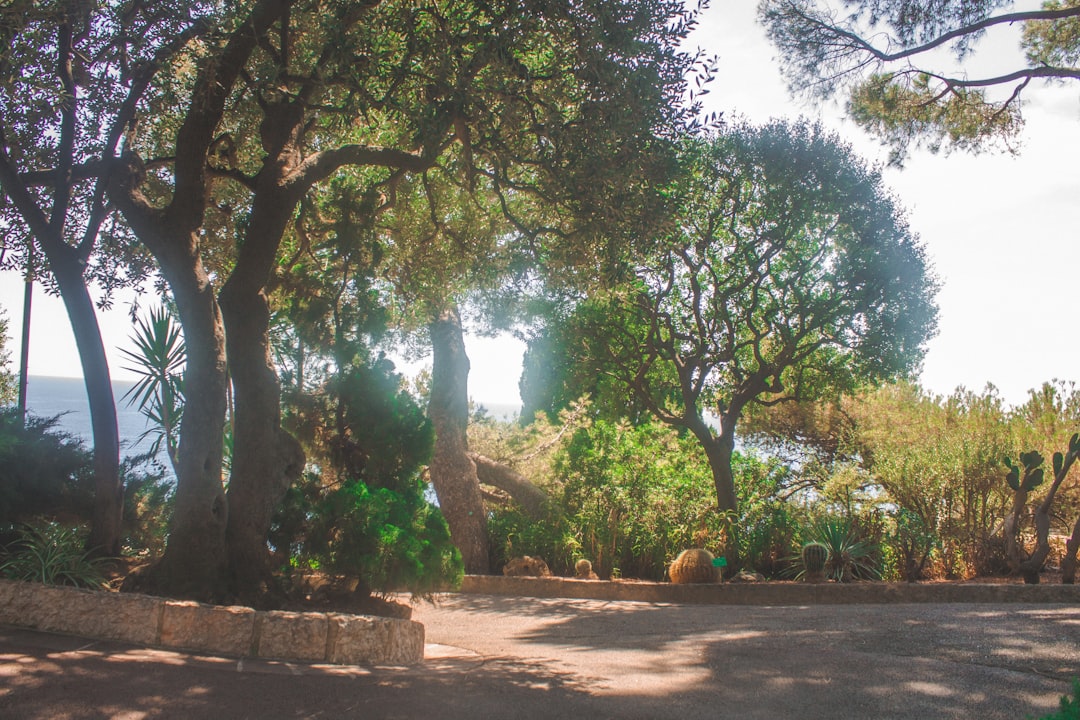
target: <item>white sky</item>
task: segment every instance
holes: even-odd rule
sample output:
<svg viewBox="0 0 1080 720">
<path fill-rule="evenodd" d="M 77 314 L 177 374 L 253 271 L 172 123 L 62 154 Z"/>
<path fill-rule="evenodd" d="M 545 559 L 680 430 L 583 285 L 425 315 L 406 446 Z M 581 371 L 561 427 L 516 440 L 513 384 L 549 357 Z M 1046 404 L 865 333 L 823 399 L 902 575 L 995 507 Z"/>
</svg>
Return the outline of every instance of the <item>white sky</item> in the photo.
<svg viewBox="0 0 1080 720">
<path fill-rule="evenodd" d="M 902 170 L 886 169 L 886 181 L 909 211 L 910 224 L 921 237 L 943 286 L 938 298 L 940 309 L 939 335 L 930 344 L 921 380 L 927 389 L 944 395 L 961 385 L 977 391 L 992 381 L 1010 404 L 1023 403 L 1027 391 L 1050 379 L 1080 380 L 1080 335 L 1072 329 L 1078 294 L 1073 276 L 1080 270 L 1080 93 L 1075 85 L 1027 90 L 1026 123 L 1019 157 L 999 154 L 935 156 L 916 152 Z M 709 109 L 762 122 L 772 117 L 819 116 L 872 161 L 883 163 L 887 152 L 832 108 L 808 107 L 789 97 L 762 29 L 754 23 L 755 0 L 716 0 L 693 41 L 720 56 L 719 71 L 707 98 Z M 472 366 L 470 393 L 479 402 L 517 404 L 523 344 L 511 338 L 470 338 L 466 338 Z M 79 376 L 77 354 L 61 301 L 35 292 L 30 375 Z M 122 301 L 100 317 L 115 378 L 128 378 L 116 348 L 127 343 L 132 330 Z M 9 318 L 11 361 L 17 364 L 23 283 L 15 273 L 0 274 L 0 303 Z M 1017 51 L 1009 44 L 991 47 L 988 63 L 1009 63 Z"/>
</svg>

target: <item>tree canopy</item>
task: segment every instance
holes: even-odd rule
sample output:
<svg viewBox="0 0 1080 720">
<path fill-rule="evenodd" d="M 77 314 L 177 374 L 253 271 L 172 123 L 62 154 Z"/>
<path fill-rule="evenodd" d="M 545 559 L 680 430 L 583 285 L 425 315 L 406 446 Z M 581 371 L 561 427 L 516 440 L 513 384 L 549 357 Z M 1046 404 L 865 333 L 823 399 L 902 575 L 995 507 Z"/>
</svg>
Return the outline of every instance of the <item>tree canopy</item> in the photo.
<svg viewBox="0 0 1080 720">
<path fill-rule="evenodd" d="M 1008 147 L 1023 125 L 1022 96 L 1033 82 L 1080 80 L 1080 5 L 1074 0 L 1046 0 L 1039 9 L 1008 12 L 1012 0 L 844 0 L 843 13 L 818 0 L 762 0 L 758 13 L 779 53 L 780 62 L 792 90 L 818 98 L 846 94 L 848 112 L 857 123 L 893 147 L 892 161 L 901 162 L 912 144 L 929 148 L 979 150 L 998 140 Z M 1021 50 L 1014 67 L 982 73 L 967 69 L 974 63 L 980 44 L 998 48 L 1009 39 L 1010 26 L 1022 24 Z M 954 64 L 944 52 L 952 53 Z"/>
<path fill-rule="evenodd" d="M 609 373 L 661 420 L 696 434 L 714 465 L 720 507 L 733 510 L 737 505 L 729 465 L 736 423 L 747 405 L 827 396 L 914 372 L 936 327 L 935 281 L 921 249 L 876 171 L 867 168 L 838 138 L 805 121 L 795 123 L 775 122 L 762 127 L 738 126 L 708 141 L 689 141 L 686 150 L 686 176 L 679 190 L 682 202 L 673 233 L 663 238 L 658 251 L 646 255 L 633 265 L 633 282 L 594 300 L 593 322 L 599 342 L 585 350 L 599 372 Z M 716 436 L 705 419 L 706 412 L 718 416 L 720 429 Z"/>
</svg>

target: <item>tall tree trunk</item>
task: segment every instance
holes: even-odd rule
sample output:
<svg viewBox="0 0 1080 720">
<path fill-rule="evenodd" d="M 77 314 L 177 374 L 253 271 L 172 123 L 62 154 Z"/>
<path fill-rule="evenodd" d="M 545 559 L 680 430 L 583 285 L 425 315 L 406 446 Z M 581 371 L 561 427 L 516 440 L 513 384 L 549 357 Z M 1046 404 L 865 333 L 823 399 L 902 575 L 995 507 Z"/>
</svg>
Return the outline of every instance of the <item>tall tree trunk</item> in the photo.
<svg viewBox="0 0 1080 720">
<path fill-rule="evenodd" d="M 288 489 L 300 476 L 306 459 L 300 444 L 280 426 L 280 385 L 270 352 L 269 337 L 270 313 L 264 292 L 246 294 L 230 292 L 238 286 L 229 281 L 220 296 L 226 329 L 227 349 L 235 396 L 232 472 L 227 493 L 230 511 L 227 533 L 230 573 L 236 594 L 242 598 L 254 597 L 268 589 L 272 571 L 267 544 L 272 515 Z"/>
<path fill-rule="evenodd" d="M 290 189 L 285 177 L 301 158 L 297 143 L 303 127 L 303 109 L 293 105 L 279 105 L 268 111 L 260 130 L 269 153 L 258 178 L 258 185 L 244 237 L 239 247 L 236 265 L 219 294 L 226 330 L 227 354 L 234 387 L 233 453 L 228 493 L 230 512 L 227 537 L 231 576 L 236 594 L 242 598 L 256 597 L 270 588 L 272 572 L 267 542 L 273 512 L 303 471 L 305 456 L 299 443 L 280 426 L 281 389 L 270 346 L 270 308 L 267 294 L 280 243 L 300 196 L 298 189 Z"/>
<path fill-rule="evenodd" d="M 184 413 L 181 421 L 175 502 L 166 550 L 160 562 L 125 588 L 210 602 L 220 601 L 228 598 L 226 538 L 228 508 L 222 482 L 223 437 L 225 417 L 227 381 L 223 322 L 212 284 L 197 254 L 166 252 L 157 257 L 176 301 L 187 352 Z M 174 246 L 153 243 L 170 251 Z M 198 248 L 193 238 L 190 248 Z"/>
<path fill-rule="evenodd" d="M 705 452 L 712 474 L 717 496 L 717 505 L 718 511 L 729 517 L 738 511 L 738 502 L 731 462 L 734 450 L 735 428 L 737 417 L 725 413 L 721 420 L 721 432 L 716 436 L 700 416 L 694 416 L 689 424 L 689 428 L 698 440 Z M 727 563 L 727 572 L 732 573 L 739 569 L 740 562 L 735 522 L 725 522 L 727 538 L 723 553 Z"/>
<path fill-rule="evenodd" d="M 55 278 L 70 321 L 80 359 L 90 411 L 93 442 L 93 462 L 95 493 L 91 528 L 86 547 L 95 555 L 116 557 L 121 554 L 123 499 L 123 485 L 119 470 L 119 439 L 116 408 L 107 359 L 95 310 L 78 262 L 73 254 L 49 254 L 49 264 Z"/>
<path fill-rule="evenodd" d="M 490 569 L 486 521 L 476 466 L 469 456 L 467 439 L 468 409 L 467 381 L 470 367 L 465 348 L 459 311 L 454 305 L 440 313 L 430 328 L 433 351 L 433 365 L 429 414 L 436 432 L 435 448 L 430 467 L 430 476 L 454 543 L 462 553 L 466 572 L 472 574 L 487 574 Z"/>
</svg>

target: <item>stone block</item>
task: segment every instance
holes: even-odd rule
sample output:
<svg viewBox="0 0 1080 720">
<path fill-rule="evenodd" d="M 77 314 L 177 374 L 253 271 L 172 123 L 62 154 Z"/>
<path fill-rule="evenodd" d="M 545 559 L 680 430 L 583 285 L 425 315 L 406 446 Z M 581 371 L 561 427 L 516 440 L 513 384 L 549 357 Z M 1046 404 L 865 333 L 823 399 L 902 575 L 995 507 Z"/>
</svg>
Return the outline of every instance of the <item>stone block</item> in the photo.
<svg viewBox="0 0 1080 720">
<path fill-rule="evenodd" d="M 327 660 L 327 638 L 329 622 L 328 617 L 321 613 L 303 613 L 279 611 L 259 612 L 256 624 L 256 634 L 255 655 L 262 658 L 279 658 L 312 662 Z"/>
<path fill-rule="evenodd" d="M 422 661 L 424 650 L 424 626 L 416 621 L 369 616 L 343 615 L 330 615 L 330 646 L 327 661 L 340 664 L 377 664 L 412 665 Z"/>
<path fill-rule="evenodd" d="M 163 604 L 159 644 L 166 647 L 191 650 L 236 657 L 252 655 L 256 611 L 250 608 L 234 606 L 211 606 L 189 601 L 178 601 L 166 600 Z"/>
<path fill-rule="evenodd" d="M 48 608 L 39 620 L 37 627 L 43 630 L 100 639 L 115 640 L 137 644 L 152 645 L 157 642 L 157 628 L 161 610 L 162 600 L 146 596 L 62 588 L 43 588 L 40 594 L 41 605 Z"/>
</svg>

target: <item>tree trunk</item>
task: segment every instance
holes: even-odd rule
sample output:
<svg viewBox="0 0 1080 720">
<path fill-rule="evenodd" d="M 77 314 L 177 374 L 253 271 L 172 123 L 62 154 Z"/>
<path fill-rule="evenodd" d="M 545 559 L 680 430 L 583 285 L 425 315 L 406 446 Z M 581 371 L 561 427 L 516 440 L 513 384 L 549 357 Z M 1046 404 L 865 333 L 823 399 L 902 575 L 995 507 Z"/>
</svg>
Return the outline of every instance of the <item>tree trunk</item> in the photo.
<svg viewBox="0 0 1080 720">
<path fill-rule="evenodd" d="M 305 456 L 299 443 L 280 427 L 280 386 L 270 353 L 269 334 L 270 311 L 264 293 L 243 294 L 230 291 L 238 287 L 230 281 L 222 291 L 221 302 L 226 329 L 227 351 L 233 381 L 235 408 L 233 429 L 234 449 L 227 497 L 230 510 L 227 534 L 230 574 L 237 597 L 252 598 L 269 589 L 272 572 L 267 542 L 273 512 L 291 485 L 299 478 L 304 466 Z"/>
<path fill-rule="evenodd" d="M 469 457 L 475 464 L 478 478 L 481 483 L 497 488 L 510 495 L 513 500 L 532 520 L 544 520 L 550 501 L 546 493 L 522 475 L 511 468 L 492 459 L 476 453 L 469 453 Z"/>
<path fill-rule="evenodd" d="M 469 458 L 467 441 L 468 409 L 467 386 L 469 363 L 465 350 L 459 311 L 455 306 L 442 311 L 430 328 L 433 351 L 433 364 L 429 412 L 436 434 L 434 454 L 430 466 L 430 476 L 454 543 L 462 553 L 466 572 L 472 574 L 487 574 L 490 570 L 486 519 L 475 463 Z"/>
<path fill-rule="evenodd" d="M 87 544 L 88 550 L 95 555 L 116 557 L 121 554 L 123 499 L 123 486 L 119 470 L 119 440 L 116 409 L 107 359 L 95 310 L 79 265 L 74 256 L 60 258 L 49 253 L 49 264 L 55 278 L 70 321 L 79 354 L 90 411 L 93 442 L 93 463 L 95 492 L 92 522 Z"/>
<path fill-rule="evenodd" d="M 223 322 L 212 284 L 195 251 L 177 253 L 169 251 L 176 247 L 155 243 L 155 247 L 166 247 L 167 251 L 157 255 L 160 265 L 176 301 L 187 352 L 187 363 L 184 377 L 185 406 L 181 424 L 175 503 L 166 551 L 161 561 L 124 588 L 208 602 L 220 602 L 228 597 L 226 544 L 225 537 L 228 509 L 222 483 L 223 434 L 225 418 L 227 381 Z M 190 248 L 198 248 L 193 237 Z"/>
<path fill-rule="evenodd" d="M 730 422 L 732 428 L 726 428 L 716 437 L 703 420 L 691 425 L 690 429 L 704 449 L 712 474 L 717 495 L 718 509 L 722 512 L 737 512 L 738 503 L 731 464 L 734 448 L 734 423 Z"/>
</svg>

